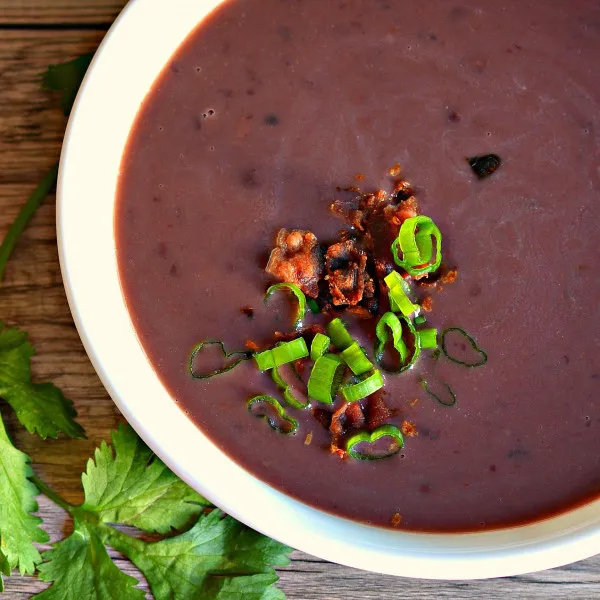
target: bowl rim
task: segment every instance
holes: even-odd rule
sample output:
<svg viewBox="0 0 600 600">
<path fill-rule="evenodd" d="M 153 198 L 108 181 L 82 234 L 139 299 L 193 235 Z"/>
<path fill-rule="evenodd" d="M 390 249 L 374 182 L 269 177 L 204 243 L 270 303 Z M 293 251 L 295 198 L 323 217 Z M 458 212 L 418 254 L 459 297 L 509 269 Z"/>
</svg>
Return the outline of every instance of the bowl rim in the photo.
<svg viewBox="0 0 600 600">
<path fill-rule="evenodd" d="M 57 195 L 57 237 L 61 269 L 69 305 L 79 334 L 91 362 L 115 404 L 149 447 L 181 478 L 216 505 L 254 529 L 295 548 L 333 562 L 381 573 L 430 579 L 476 579 L 515 575 L 556 567 L 589 557 L 600 551 L 600 501 L 595 501 L 552 518 L 522 526 L 478 533 L 447 534 L 415 533 L 380 529 L 334 516 L 299 502 L 266 485 L 234 462 L 203 434 L 177 406 L 152 369 L 133 328 L 120 285 L 113 228 L 115 193 L 122 155 L 134 117 L 153 82 L 188 34 L 224 0 L 132 0 L 123 10 L 107 34 L 95 56 L 82 85 L 69 121 L 61 156 Z"/>
</svg>

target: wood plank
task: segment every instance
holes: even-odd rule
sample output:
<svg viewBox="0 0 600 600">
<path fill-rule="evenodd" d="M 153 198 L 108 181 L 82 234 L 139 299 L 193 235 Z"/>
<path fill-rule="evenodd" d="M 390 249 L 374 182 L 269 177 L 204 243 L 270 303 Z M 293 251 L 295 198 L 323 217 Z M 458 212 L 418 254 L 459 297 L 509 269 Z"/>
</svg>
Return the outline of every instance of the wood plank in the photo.
<svg viewBox="0 0 600 600">
<path fill-rule="evenodd" d="M 112 22 L 126 3 L 127 0 L 4 0 L 0 4 L 0 27 L 4 25 L 37 25 L 48 24 L 52 25 L 61 24 L 108 24 Z"/>
<path fill-rule="evenodd" d="M 94 448 L 122 419 L 94 372 L 84 352 L 70 317 L 60 277 L 54 231 L 54 200 L 52 196 L 39 211 L 17 247 L 0 291 L 0 318 L 27 329 L 38 352 L 33 365 L 37 380 L 52 379 L 74 402 L 89 436 L 88 440 L 40 440 L 17 427 L 13 417 L 8 420 L 8 427 L 18 446 L 31 455 L 38 474 L 73 503 L 81 500 L 80 474 Z M 39 91 L 39 75 L 49 63 L 62 61 L 94 48 L 103 35 L 101 31 L 15 31 L 2 31 L 0 38 L 0 237 L 4 233 L 25 199 L 58 155 L 65 122 L 52 97 Z M 586 600 L 600 596 L 600 557 L 567 567 L 521 577 L 479 582 L 433 582 L 376 575 L 336 565 L 296 552 L 291 567 L 281 570 L 281 586 L 289 600 L 345 600 L 399 598 L 453 598 L 503 600 L 508 596 L 531 599 L 565 598 Z M 29 8 L 56 20 L 65 6 L 76 11 L 100 14 L 112 5 L 109 0 L 46 0 L 0 0 L 0 22 L 8 12 L 21 18 Z M 41 513 L 53 540 L 61 539 L 72 527 L 63 511 L 42 497 L 40 501 Z M 45 588 L 45 584 L 33 578 L 14 576 L 8 580 L 6 598 L 23 600 Z M 113 552 L 114 561 L 127 572 L 140 577 L 129 562 Z"/>
</svg>

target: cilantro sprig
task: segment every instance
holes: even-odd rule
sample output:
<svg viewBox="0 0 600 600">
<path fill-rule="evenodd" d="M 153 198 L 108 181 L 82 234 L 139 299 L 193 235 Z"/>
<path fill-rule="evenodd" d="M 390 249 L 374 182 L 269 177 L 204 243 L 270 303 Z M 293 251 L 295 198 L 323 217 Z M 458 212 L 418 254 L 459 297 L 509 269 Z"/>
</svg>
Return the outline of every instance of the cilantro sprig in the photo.
<svg viewBox="0 0 600 600">
<path fill-rule="evenodd" d="M 278 579 L 274 568 L 287 565 L 291 549 L 248 528 L 222 513 L 175 476 L 150 450 L 128 425 L 112 433 L 112 446 L 102 442 L 82 475 L 84 501 L 79 507 L 68 503 L 34 474 L 29 457 L 14 446 L 5 428 L 0 410 L 0 593 L 4 588 L 3 578 L 17 568 L 21 574 L 32 574 L 38 569 L 40 578 L 52 585 L 34 598 L 45 600 L 142 600 L 145 596 L 136 579 L 122 572 L 109 556 L 106 547 L 111 547 L 128 557 L 145 576 L 156 600 L 282 600 L 285 596 L 275 585 Z M 54 438 L 62 433 L 72 438 L 85 437 L 84 430 L 75 420 L 76 414 L 72 402 L 53 384 L 32 382 L 31 361 L 34 351 L 26 333 L 0 322 L 0 395 L 15 412 L 19 421 L 29 433 Z M 0 283 L 8 260 L 21 234 L 56 182 L 58 169 L 55 164 L 25 203 L 0 245 Z M 69 114 L 92 55 L 86 55 L 64 64 L 50 67 L 42 79 L 44 88 L 61 92 L 61 104 L 65 115 Z M 73 517 L 74 532 L 41 555 L 35 544 L 48 542 L 48 535 L 42 528 L 42 519 L 33 515 L 39 508 L 35 497 L 41 492 Z M 160 535 L 162 539 L 149 541 L 123 533 L 115 526 L 128 525 L 146 534 Z"/>
</svg>

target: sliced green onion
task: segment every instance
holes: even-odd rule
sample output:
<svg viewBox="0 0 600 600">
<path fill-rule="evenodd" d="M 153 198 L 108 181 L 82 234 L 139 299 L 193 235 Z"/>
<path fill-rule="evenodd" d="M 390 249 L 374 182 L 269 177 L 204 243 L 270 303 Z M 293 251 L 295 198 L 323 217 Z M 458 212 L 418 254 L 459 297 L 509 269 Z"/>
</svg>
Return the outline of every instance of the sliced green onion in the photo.
<svg viewBox="0 0 600 600">
<path fill-rule="evenodd" d="M 272 406 L 282 420 L 289 424 L 290 427 L 285 429 L 278 425 L 273 417 L 271 417 L 266 414 L 255 414 L 256 417 L 264 419 L 272 429 L 279 433 L 287 435 L 295 434 L 298 429 L 298 421 L 286 414 L 285 410 L 281 404 L 274 398 L 268 395 L 258 395 L 250 399 L 247 403 L 247 408 L 251 413 L 253 408 L 256 404 L 263 403 Z"/>
<path fill-rule="evenodd" d="M 273 348 L 253 355 L 259 370 L 263 371 L 289 363 L 308 356 L 308 350 L 304 338 L 300 337 L 292 341 L 280 343 Z"/>
<path fill-rule="evenodd" d="M 387 424 L 380 426 L 370 433 L 366 432 L 361 432 L 350 437 L 347 441 L 346 446 L 346 451 L 350 457 L 360 460 L 376 460 L 390 457 L 399 452 L 404 444 L 402 433 L 396 426 Z M 374 455 L 358 451 L 357 446 L 362 443 L 371 444 L 384 437 L 391 437 L 395 443 L 391 445 L 386 453 Z"/>
<path fill-rule="evenodd" d="M 321 312 L 316 300 L 315 300 L 311 298 L 307 300 L 307 305 L 313 314 L 318 314 Z"/>
<path fill-rule="evenodd" d="M 375 344 L 375 349 L 374 354 L 376 363 L 387 372 L 400 373 L 409 369 L 414 365 L 420 354 L 421 348 L 419 336 L 411 320 L 404 317 L 400 317 L 390 312 L 383 315 L 378 322 L 376 328 L 376 336 L 378 340 Z M 392 334 L 392 342 L 395 349 L 399 354 L 401 367 L 393 372 L 383 367 L 382 363 L 384 351 L 389 338 L 387 329 L 391 330 Z M 402 322 L 405 322 L 409 330 L 414 337 L 414 350 L 412 356 L 407 363 L 409 351 L 407 346 L 402 337 L 403 331 Z"/>
<path fill-rule="evenodd" d="M 327 352 L 329 348 L 331 342 L 329 337 L 321 333 L 317 333 L 313 339 L 310 350 L 310 358 L 315 362 L 321 356 Z"/>
<path fill-rule="evenodd" d="M 445 387 L 446 387 L 449 394 L 450 400 L 448 401 L 443 400 L 440 396 L 431 391 L 426 380 L 422 379 L 420 382 L 424 390 L 433 398 L 441 404 L 445 406 L 453 406 L 456 402 L 456 396 L 449 384 L 442 382 Z"/>
<path fill-rule="evenodd" d="M 437 329 L 433 328 L 423 329 L 418 331 L 419 340 L 419 344 L 422 349 L 432 349 L 437 347 Z"/>
<path fill-rule="evenodd" d="M 454 327 L 443 330 L 441 336 L 441 349 L 445 356 L 451 361 L 469 368 L 481 366 L 487 363 L 488 358 L 487 353 L 478 346 L 476 342 L 467 332 L 460 328 Z M 448 352 L 446 345 L 446 334 L 456 331 L 466 338 L 473 350 L 481 356 L 479 361 L 468 363 L 452 356 Z"/>
<path fill-rule="evenodd" d="M 293 283 L 283 282 L 270 286 L 265 295 L 265 301 L 269 299 L 272 294 L 280 290 L 289 290 L 294 294 L 298 301 L 298 308 L 294 324 L 294 328 L 297 329 L 302 325 L 302 320 L 304 317 L 306 310 L 306 299 L 305 295 L 299 287 Z"/>
<path fill-rule="evenodd" d="M 307 409 L 310 405 L 308 399 L 304 402 L 296 397 L 291 387 L 284 379 L 278 369 L 278 367 L 274 367 L 271 372 L 272 379 L 281 392 L 283 397 L 287 404 L 288 404 L 294 408 L 301 409 Z"/>
<path fill-rule="evenodd" d="M 410 299 L 409 295 L 410 291 L 410 287 L 407 281 L 397 271 L 393 271 L 383 279 L 389 288 L 388 298 L 389 296 L 390 306 L 393 312 L 400 312 L 407 317 L 411 316 L 414 312 L 419 310 L 419 305 L 413 303 Z"/>
<path fill-rule="evenodd" d="M 308 383 L 308 396 L 320 402 L 332 404 L 339 388 L 345 369 L 345 364 L 339 356 L 334 354 L 329 353 L 317 358 L 315 363 L 311 372 Z"/>
<path fill-rule="evenodd" d="M 418 326 L 425 324 L 427 321 L 427 320 L 426 316 L 422 315 L 417 315 L 414 319 L 414 324 Z"/>
<path fill-rule="evenodd" d="M 350 346 L 354 341 L 354 340 L 348 332 L 343 321 L 339 318 L 334 318 L 327 326 L 327 332 L 333 344 L 340 350 L 344 350 Z"/>
<path fill-rule="evenodd" d="M 361 375 L 373 369 L 375 367 L 367 357 L 364 351 L 359 344 L 355 341 L 347 348 L 340 353 L 340 356 L 355 375 Z"/>
<path fill-rule="evenodd" d="M 391 249 L 395 262 L 413 276 L 419 275 L 436 271 L 440 267 L 442 256 L 441 250 L 442 242 L 442 236 L 440 230 L 429 217 L 422 215 L 406 219 L 402 224 L 398 236 L 391 245 Z M 433 263 L 433 245 L 430 237 L 435 239 L 435 260 Z M 398 254 L 402 251 L 402 259 Z"/>
<path fill-rule="evenodd" d="M 384 380 L 379 370 L 375 370 L 373 373 L 355 384 L 347 385 L 341 388 L 342 395 L 347 402 L 353 402 L 369 396 L 384 386 Z"/>
<path fill-rule="evenodd" d="M 223 342 L 218 340 L 207 340 L 199 343 L 193 350 L 189 359 L 189 372 L 194 379 L 208 379 L 214 376 L 228 372 L 242 362 L 251 358 L 253 353 L 249 351 L 237 351 L 229 352 L 227 351 Z M 225 359 L 229 359 L 233 357 L 240 357 L 223 367 L 208 373 L 198 374 L 194 368 L 194 362 L 199 353 L 206 347 L 216 345 L 220 346 L 221 351 Z"/>
</svg>

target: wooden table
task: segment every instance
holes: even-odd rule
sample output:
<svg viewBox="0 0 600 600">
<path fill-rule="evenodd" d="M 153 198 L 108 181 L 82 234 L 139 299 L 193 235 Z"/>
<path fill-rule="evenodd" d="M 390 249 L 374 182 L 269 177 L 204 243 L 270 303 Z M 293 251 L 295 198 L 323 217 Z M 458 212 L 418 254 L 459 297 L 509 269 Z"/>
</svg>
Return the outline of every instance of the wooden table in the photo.
<svg viewBox="0 0 600 600">
<path fill-rule="evenodd" d="M 125 0 L 0 0 L 0 237 L 4 234 L 21 205 L 59 154 L 65 122 L 54 98 L 40 90 L 39 75 L 49 64 L 64 61 L 95 48 Z M 83 349 L 70 316 L 60 275 L 55 238 L 54 198 L 50 197 L 35 217 L 16 249 L 0 291 L 0 319 L 28 330 L 38 353 L 34 366 L 37 380 L 53 380 L 74 402 L 90 439 L 84 441 L 63 439 L 43 441 L 28 434 L 12 420 L 8 424 L 15 443 L 31 456 L 39 475 L 73 502 L 81 501 L 80 474 L 93 450 L 122 419 L 97 377 Z M 347 600 L 397 598 L 553 598 L 590 599 L 600 597 L 600 557 L 555 570 L 492 581 L 443 583 L 381 576 L 331 564 L 296 551 L 291 566 L 281 571 L 281 586 L 289 599 Z M 71 528 L 63 512 L 41 496 L 39 510 L 54 541 Z M 16 600 L 28 598 L 46 586 L 35 578 L 14 576 L 8 582 L 5 597 Z M 134 568 L 121 557 L 114 555 L 121 567 L 139 578 Z"/>
</svg>

